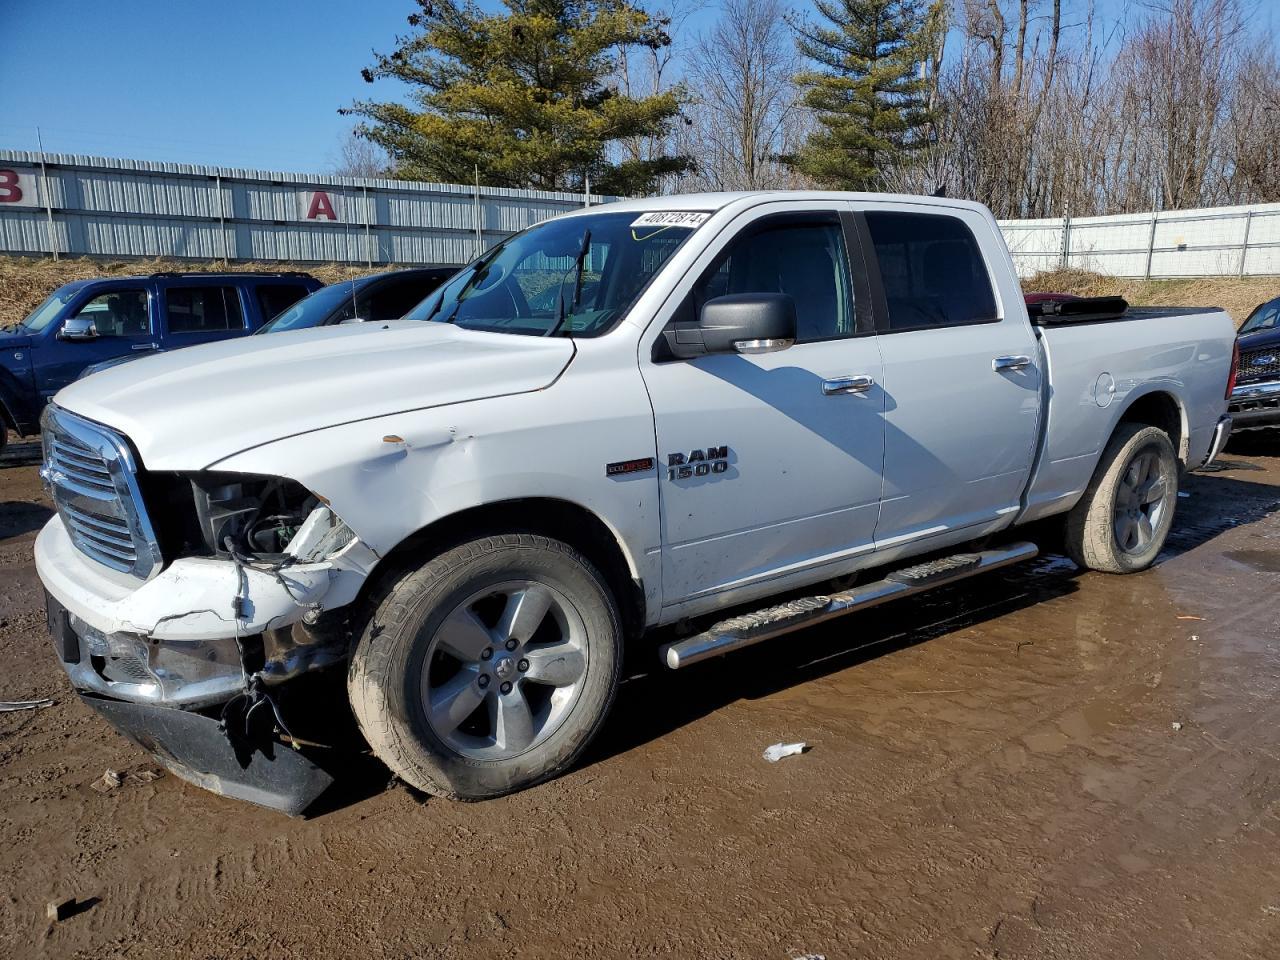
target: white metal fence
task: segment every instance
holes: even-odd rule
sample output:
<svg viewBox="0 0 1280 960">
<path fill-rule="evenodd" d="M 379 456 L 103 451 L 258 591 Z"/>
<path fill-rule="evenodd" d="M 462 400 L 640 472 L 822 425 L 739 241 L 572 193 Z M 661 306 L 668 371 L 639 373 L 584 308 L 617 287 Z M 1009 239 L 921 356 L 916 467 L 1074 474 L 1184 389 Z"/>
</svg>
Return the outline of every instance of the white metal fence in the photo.
<svg viewBox="0 0 1280 960">
<path fill-rule="evenodd" d="M 1255 205 L 1097 217 L 1001 221 L 1001 226 L 1021 276 L 1067 267 L 1122 277 L 1158 278 L 1273 275 L 1280 274 L 1280 204 Z"/>
<path fill-rule="evenodd" d="M 323 176 L 0 150 L 0 253 L 315 262 L 333 261 L 378 264 L 464 263 L 495 241 L 541 220 L 583 206 L 587 198 L 580 194 L 373 179 Z"/>
</svg>

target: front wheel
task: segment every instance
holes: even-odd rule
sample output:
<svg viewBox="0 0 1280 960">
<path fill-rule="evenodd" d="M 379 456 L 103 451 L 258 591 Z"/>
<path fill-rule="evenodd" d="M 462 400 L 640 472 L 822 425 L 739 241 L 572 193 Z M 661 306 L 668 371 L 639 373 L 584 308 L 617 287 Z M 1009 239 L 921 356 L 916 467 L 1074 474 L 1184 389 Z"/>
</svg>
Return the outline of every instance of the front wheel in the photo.
<svg viewBox="0 0 1280 960">
<path fill-rule="evenodd" d="M 1067 515 L 1066 546 L 1069 557 L 1080 567 L 1111 573 L 1133 573 L 1150 567 L 1163 547 L 1172 523 L 1177 500 L 1179 465 L 1169 436 L 1159 428 L 1139 424 L 1121 424 L 1105 449 L 1084 496 Z"/>
<path fill-rule="evenodd" d="M 533 534 L 510 534 L 474 540 L 447 551 L 399 580 L 369 618 L 353 656 L 347 686 L 355 716 L 374 752 L 404 781 L 426 792 L 457 799 L 476 800 L 504 795 L 557 775 L 571 765 L 602 724 L 614 697 L 621 665 L 622 641 L 617 607 L 604 580 L 586 557 L 564 543 Z"/>
</svg>

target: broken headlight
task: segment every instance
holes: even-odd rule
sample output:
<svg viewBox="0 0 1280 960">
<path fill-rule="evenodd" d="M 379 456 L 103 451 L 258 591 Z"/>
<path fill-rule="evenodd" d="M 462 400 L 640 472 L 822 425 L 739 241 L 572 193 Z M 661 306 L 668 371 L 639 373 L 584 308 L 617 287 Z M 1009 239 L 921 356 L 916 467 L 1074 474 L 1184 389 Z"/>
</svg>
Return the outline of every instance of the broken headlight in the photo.
<svg viewBox="0 0 1280 960">
<path fill-rule="evenodd" d="M 190 478 L 201 537 L 214 556 L 239 556 L 272 561 L 315 562 L 336 554 L 355 539 L 354 534 L 323 500 L 297 482 L 282 478 L 227 474 L 201 474 Z"/>
</svg>

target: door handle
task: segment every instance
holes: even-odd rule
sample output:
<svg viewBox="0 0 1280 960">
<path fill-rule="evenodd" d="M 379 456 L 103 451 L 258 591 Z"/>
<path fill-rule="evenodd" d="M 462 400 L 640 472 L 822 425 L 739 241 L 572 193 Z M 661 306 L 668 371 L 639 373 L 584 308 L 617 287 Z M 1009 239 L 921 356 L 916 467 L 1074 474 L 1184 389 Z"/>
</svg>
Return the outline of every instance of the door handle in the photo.
<svg viewBox="0 0 1280 960">
<path fill-rule="evenodd" d="M 874 380 L 871 376 L 860 375 L 856 376 L 842 377 L 822 380 L 822 391 L 824 395 L 860 394 L 868 392 L 874 384 Z"/>
<path fill-rule="evenodd" d="M 1031 358 L 1024 355 L 1016 355 L 1014 356 L 1007 356 L 997 357 L 992 360 L 992 371 L 999 372 L 1010 370 L 1019 370 L 1031 365 Z"/>
<path fill-rule="evenodd" d="M 134 351 L 139 351 L 157 349 L 159 345 L 156 343 L 146 343 L 142 344 L 135 344 L 130 348 Z"/>
</svg>

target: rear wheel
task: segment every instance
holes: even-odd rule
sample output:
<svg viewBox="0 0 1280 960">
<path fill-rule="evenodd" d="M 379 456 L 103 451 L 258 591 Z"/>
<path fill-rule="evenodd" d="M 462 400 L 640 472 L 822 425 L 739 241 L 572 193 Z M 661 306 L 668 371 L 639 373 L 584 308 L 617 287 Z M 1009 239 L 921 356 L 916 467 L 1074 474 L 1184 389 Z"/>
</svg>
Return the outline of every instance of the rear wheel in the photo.
<svg viewBox="0 0 1280 960">
<path fill-rule="evenodd" d="M 1165 432 L 1156 427 L 1139 424 L 1121 424 L 1106 447 L 1085 494 L 1067 516 L 1066 546 L 1069 556 L 1081 567 L 1111 573 L 1133 573 L 1150 567 L 1162 548 L 1172 523 L 1177 499 L 1179 466 L 1171 440 Z"/>
<path fill-rule="evenodd" d="M 609 590 L 589 560 L 566 544 L 533 534 L 510 534 L 475 540 L 448 551 L 397 582 L 368 621 L 353 657 L 347 683 L 353 710 L 373 751 L 407 783 L 432 794 L 470 800 L 499 796 L 555 776 L 571 764 L 599 728 L 611 704 L 618 679 L 622 649 L 618 612 Z"/>
</svg>

